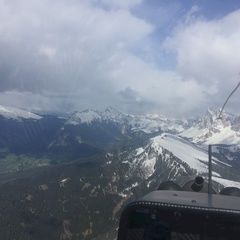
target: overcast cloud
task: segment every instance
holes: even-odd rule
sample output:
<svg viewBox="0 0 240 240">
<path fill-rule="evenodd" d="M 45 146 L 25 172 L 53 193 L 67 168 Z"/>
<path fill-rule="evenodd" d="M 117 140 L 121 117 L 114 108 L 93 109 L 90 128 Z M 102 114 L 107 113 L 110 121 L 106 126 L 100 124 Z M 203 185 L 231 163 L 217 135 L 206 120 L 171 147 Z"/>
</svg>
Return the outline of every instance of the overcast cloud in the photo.
<svg viewBox="0 0 240 240">
<path fill-rule="evenodd" d="M 240 10 L 235 10 L 215 19 L 205 18 L 199 6 L 193 6 L 182 13 L 181 18 L 175 18 L 175 24 L 170 23 L 169 14 L 178 11 L 175 3 L 173 8 L 160 4 L 158 10 L 162 24 L 158 23 L 156 16 L 152 19 L 146 14 L 142 14 L 147 5 L 147 1 L 135 0 L 11 0 L 0 0 L 0 104 L 15 106 L 34 110 L 53 111 L 69 111 L 91 107 L 101 109 L 109 105 L 113 105 L 123 111 L 132 112 L 159 112 L 175 116 L 180 116 L 199 113 L 208 107 L 220 106 L 227 94 L 237 82 L 240 69 L 240 56 L 238 52 L 240 48 Z M 237 93 L 228 108 L 239 112 L 237 106 L 240 93 Z"/>
</svg>

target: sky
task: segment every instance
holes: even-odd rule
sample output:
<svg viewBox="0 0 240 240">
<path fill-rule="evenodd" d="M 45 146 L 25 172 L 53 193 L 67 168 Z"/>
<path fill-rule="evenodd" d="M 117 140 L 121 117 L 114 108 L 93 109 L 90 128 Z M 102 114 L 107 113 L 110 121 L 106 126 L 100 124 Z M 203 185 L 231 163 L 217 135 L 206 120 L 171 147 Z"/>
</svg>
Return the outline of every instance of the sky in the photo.
<svg viewBox="0 0 240 240">
<path fill-rule="evenodd" d="M 101 110 L 108 106 L 112 106 L 124 112 L 133 113 L 159 113 L 175 117 L 192 116 L 198 115 L 210 108 L 214 107 L 219 108 L 240 79 L 240 0 L 91 0 L 0 0 L 0 104 L 27 109 L 32 111 L 55 112 L 68 112 L 90 108 Z M 234 96 L 226 107 L 228 111 L 240 114 L 239 104 L 240 94 L 240 89 Z"/>
</svg>

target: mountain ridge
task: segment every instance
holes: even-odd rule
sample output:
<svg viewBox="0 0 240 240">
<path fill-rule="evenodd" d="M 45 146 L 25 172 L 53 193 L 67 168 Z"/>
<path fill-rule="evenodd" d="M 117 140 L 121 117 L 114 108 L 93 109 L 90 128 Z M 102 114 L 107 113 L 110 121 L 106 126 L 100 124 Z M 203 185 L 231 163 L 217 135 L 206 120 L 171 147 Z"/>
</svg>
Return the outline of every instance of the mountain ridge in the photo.
<svg viewBox="0 0 240 240">
<path fill-rule="evenodd" d="M 38 115 L 28 111 L 17 108 L 11 107 L 0 105 L 0 116 L 5 117 L 3 118 L 18 120 L 25 119 L 29 119 L 40 120 L 42 117 Z"/>
<path fill-rule="evenodd" d="M 0 235 L 7 239 L 31 239 L 38 240 L 50 238 L 54 240 L 61 239 L 66 233 L 66 224 L 72 240 L 79 239 L 85 239 L 110 240 L 115 239 L 119 215 L 124 204 L 158 188 L 160 183 L 167 180 L 173 180 L 182 186 L 187 180 L 192 179 L 197 175 L 201 175 L 207 180 L 207 168 L 208 154 L 206 149 L 209 140 L 218 134 L 230 129 L 230 134 L 238 134 L 239 118 L 230 116 L 226 121 L 213 122 L 217 115 L 209 111 L 206 116 L 195 120 L 176 120 L 157 115 L 128 115 L 111 108 L 104 111 L 87 110 L 80 112 L 76 112 L 65 118 L 42 115 L 40 119 L 19 119 L 0 118 L 0 188 L 3 193 L 0 197 Z M 225 186 L 240 187 L 240 179 L 239 174 L 240 164 L 238 160 L 240 155 L 240 148 L 236 148 L 234 154 L 230 151 L 225 152 L 219 150 L 213 158 L 213 174 L 214 186 L 218 190 Z M 227 158 L 222 157 L 226 153 Z M 13 233 L 12 228 L 17 229 Z"/>
</svg>

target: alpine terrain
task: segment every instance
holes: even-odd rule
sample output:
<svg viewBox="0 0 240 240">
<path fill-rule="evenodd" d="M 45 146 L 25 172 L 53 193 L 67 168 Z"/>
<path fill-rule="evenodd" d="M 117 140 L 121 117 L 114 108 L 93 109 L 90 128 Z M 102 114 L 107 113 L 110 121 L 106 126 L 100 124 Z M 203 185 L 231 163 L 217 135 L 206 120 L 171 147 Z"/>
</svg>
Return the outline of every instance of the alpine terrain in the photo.
<svg viewBox="0 0 240 240">
<path fill-rule="evenodd" d="M 22 110 L 4 106 L 0 106 L 0 235 L 2 239 L 39 240 L 45 239 L 62 240 L 89 239 L 115 239 L 117 230 L 119 216 L 122 208 L 126 203 L 156 189 L 161 182 L 168 180 L 176 181 L 181 184 L 197 175 L 201 175 L 207 179 L 208 169 L 208 144 L 222 144 L 223 148 L 216 147 L 214 151 L 213 164 L 213 177 L 215 188 L 220 189 L 224 186 L 233 186 L 240 187 L 240 146 L 240 116 L 224 113 L 222 119 L 218 118 L 218 110 L 208 110 L 206 114 L 199 118 L 179 120 L 155 114 L 139 115 L 124 114 L 111 107 L 101 111 L 88 109 L 80 112 L 76 112 L 64 117 L 55 115 L 37 114 Z M 232 145 L 227 148 L 224 144 Z"/>
</svg>

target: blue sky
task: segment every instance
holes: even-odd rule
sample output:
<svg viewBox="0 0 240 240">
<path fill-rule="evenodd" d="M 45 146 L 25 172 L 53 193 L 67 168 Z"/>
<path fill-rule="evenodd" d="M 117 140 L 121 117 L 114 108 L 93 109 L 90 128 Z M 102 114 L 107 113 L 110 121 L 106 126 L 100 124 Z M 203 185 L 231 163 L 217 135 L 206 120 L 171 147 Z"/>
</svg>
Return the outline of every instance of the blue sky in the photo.
<svg viewBox="0 0 240 240">
<path fill-rule="evenodd" d="M 238 53 L 240 46 L 240 1 L 234 0 L 205 0 L 201 1 L 185 0 L 181 1 L 151 0 L 16 0 L 10 1 L 0 0 L 0 104 L 24 108 L 35 111 L 71 111 L 92 108 L 103 109 L 110 104 L 124 112 L 137 113 L 155 112 L 177 117 L 199 115 L 209 107 L 220 107 L 224 99 L 238 81 L 240 68 L 240 57 Z M 228 110 L 239 113 L 239 91 L 228 105 Z"/>
<path fill-rule="evenodd" d="M 200 9 L 201 14 L 205 17 L 209 19 L 221 18 L 222 17 L 230 12 L 237 10 L 239 8 L 240 4 L 238 0 L 184 0 L 162 0 L 164 1 L 158 0 L 145 0 L 141 6 L 139 6 L 139 8 L 143 8 L 146 6 L 151 7 L 151 8 L 156 10 L 160 8 L 166 8 L 170 10 L 178 10 L 174 12 L 177 13 L 177 17 L 181 17 L 180 18 L 194 6 L 198 6 Z"/>
<path fill-rule="evenodd" d="M 193 14 L 196 18 L 200 18 L 211 21 L 212 20 L 220 19 L 228 14 L 237 10 L 240 8 L 240 0 L 176 0 L 165 0 L 161 1 L 157 0 L 145 0 L 133 10 L 133 13 L 140 17 L 145 19 L 153 24 L 156 28 L 151 37 L 153 41 L 158 42 L 164 41 L 173 31 L 179 24 L 183 24 L 186 19 L 188 14 L 194 9 L 197 8 Z M 169 60 L 171 68 L 174 63 L 174 56 L 173 59 Z M 165 66 L 169 67 L 170 66 L 163 63 L 163 67 Z M 166 60 L 164 58 L 164 63 Z"/>
</svg>

